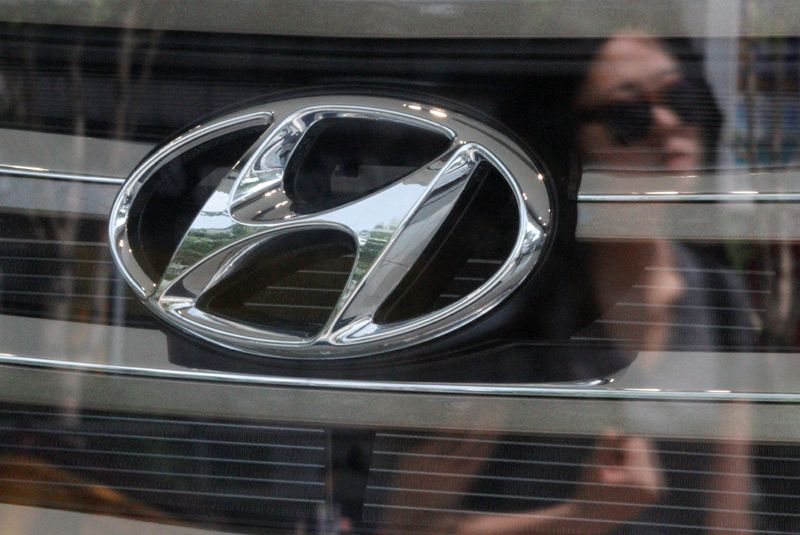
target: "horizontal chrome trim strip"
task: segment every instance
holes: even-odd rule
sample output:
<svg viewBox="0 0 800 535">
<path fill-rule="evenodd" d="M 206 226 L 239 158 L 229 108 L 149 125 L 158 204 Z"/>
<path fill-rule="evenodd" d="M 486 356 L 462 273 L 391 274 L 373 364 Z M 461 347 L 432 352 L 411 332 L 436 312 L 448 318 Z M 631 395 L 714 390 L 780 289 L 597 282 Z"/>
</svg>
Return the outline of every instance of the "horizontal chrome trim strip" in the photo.
<svg viewBox="0 0 800 535">
<path fill-rule="evenodd" d="M 633 202 L 736 202 L 742 203 L 765 202 L 800 202 L 800 193 L 755 193 L 749 192 L 733 193 L 675 193 L 653 192 L 651 193 L 612 194 L 578 194 L 578 201 L 586 203 Z M 105 184 L 122 185 L 127 178 L 106 176 L 86 175 L 47 170 L 32 170 L 0 165 L 0 175 L 15 177 L 35 178 L 51 180 L 61 180 Z"/>
<path fill-rule="evenodd" d="M 24 177 L 61 179 L 70 182 L 92 182 L 102 184 L 117 184 L 126 178 L 139 161 L 152 150 L 153 144 L 149 143 L 67 134 L 58 134 L 31 130 L 0 128 L 0 145 L 3 149 L 0 155 L 0 175 Z M 103 182 L 102 179 L 111 179 L 113 182 Z"/>
<path fill-rule="evenodd" d="M 800 228 L 792 222 L 800 220 L 800 202 L 741 202 L 719 203 L 682 202 L 589 202 L 579 202 L 576 235 L 581 240 L 648 240 L 652 239 L 669 240 L 734 241 L 800 241 Z"/>
<path fill-rule="evenodd" d="M 747 35 L 794 36 L 792 1 L 769 1 L 769 19 L 789 23 L 764 25 L 749 23 L 737 23 L 741 0 L 721 2 L 703 2 L 687 0 L 666 0 L 631 4 L 628 0 L 607 0 L 592 2 L 581 0 L 505 0 L 499 1 L 453 0 L 446 2 L 439 0 L 304 0 L 262 2 L 209 0 L 172 0 L 166 3 L 154 3 L 147 0 L 106 0 L 101 10 L 91 0 L 76 0 L 68 3 L 58 0 L 40 0 L 32 5 L 18 0 L 3 2 L 0 8 L 0 21 L 140 29 L 201 31 L 274 35 L 297 35 L 358 38 L 388 37 L 407 38 L 513 38 L 544 37 L 600 37 L 626 27 L 645 28 L 657 35 L 680 37 L 741 37 Z"/>
<path fill-rule="evenodd" d="M 82 323 L 7 315 L 0 315 L 0 363 L 58 369 L 59 373 L 71 370 L 196 382 L 209 382 L 260 386 L 316 388 L 334 390 L 473 395 L 620 398 L 658 398 L 726 400 L 750 399 L 800 402 L 800 369 L 795 364 L 800 353 L 763 353 L 692 351 L 640 351 L 624 371 L 603 380 L 585 383 L 509 384 L 499 386 L 488 384 L 446 384 L 355 381 L 277 377 L 256 374 L 226 373 L 188 369 L 172 364 L 168 359 L 169 350 L 167 336 L 158 330 Z"/>
<path fill-rule="evenodd" d="M 6 243 L 34 245 L 47 245 L 93 247 L 107 248 L 109 245 L 105 242 L 70 240 L 58 240 L 29 238 L 14 238 L 0 237 L 0 244 Z"/>
<path fill-rule="evenodd" d="M 545 388 L 540 395 L 506 396 L 449 394 L 443 392 L 375 391 L 341 388 L 290 388 L 286 385 L 273 385 L 212 380 L 186 380 L 186 374 L 157 374 L 147 376 L 131 372 L 123 373 L 101 367 L 25 365 L 20 363 L 0 363 L 0 401 L 17 404 L 59 407 L 68 399 L 72 408 L 158 416 L 175 416 L 270 422 L 292 422 L 297 425 L 340 426 L 348 428 L 465 431 L 503 434 L 512 433 L 557 434 L 573 436 L 597 436 L 611 429 L 620 433 L 667 439 L 744 439 L 772 442 L 800 441 L 800 413 L 797 409 L 798 396 L 736 395 L 736 399 L 752 403 L 729 403 L 724 395 L 701 400 L 696 396 L 671 393 L 669 397 L 644 390 L 636 398 L 592 397 L 597 392 L 562 388 L 563 395 L 554 395 Z"/>
<path fill-rule="evenodd" d="M 578 194 L 578 202 L 593 203 L 601 202 L 605 203 L 632 202 L 640 203 L 645 202 L 675 202 L 698 203 L 706 202 L 743 203 L 766 202 L 800 202 L 800 193 L 742 192 L 716 193 L 691 193 L 669 192 L 652 192 L 648 193 L 612 194 Z"/>
<path fill-rule="evenodd" d="M 800 194 L 772 194 L 756 199 L 735 194 L 737 202 L 705 202 L 713 199 L 709 196 L 671 198 L 664 195 L 649 197 L 643 201 L 629 195 L 580 194 L 576 237 L 585 240 L 671 239 L 676 240 L 779 240 L 800 241 L 800 229 L 788 222 L 800 220 L 800 202 L 783 202 L 795 197 L 800 201 Z M 17 212 L 59 214 L 80 214 L 87 217 L 106 217 L 123 179 L 110 176 L 82 175 L 75 173 L 64 174 L 60 178 L 45 171 L 18 173 L 14 175 L 0 173 L 0 188 L 5 192 L 0 198 L 0 208 Z M 108 179 L 113 182 L 92 182 L 95 178 Z M 310 273 L 338 274 L 334 272 L 306 271 Z"/>
<path fill-rule="evenodd" d="M 642 170 L 626 169 L 615 174 L 608 170 L 584 170 L 578 194 L 579 199 L 589 202 L 669 202 L 673 201 L 688 202 L 731 202 L 792 201 L 800 199 L 800 185 L 798 181 L 800 170 L 797 166 L 778 166 L 771 168 L 752 169 L 715 167 L 689 173 L 671 174 L 655 173 Z"/>
<path fill-rule="evenodd" d="M 30 178 L 39 178 L 51 180 L 62 180 L 106 184 L 121 184 L 125 181 L 125 177 L 114 177 L 72 173 L 42 169 L 27 168 L 19 166 L 5 165 L 0 165 L 0 175 L 25 177 Z"/>
<path fill-rule="evenodd" d="M 511 386 L 487 385 L 356 381 L 249 375 L 229 373 L 160 368 L 146 368 L 78 362 L 0 354 L 0 364 L 14 364 L 92 372 L 100 372 L 192 381 L 217 381 L 247 384 L 316 388 L 373 391 L 439 393 L 450 394 L 533 395 L 544 393 L 551 395 L 574 395 L 584 392 L 590 391 L 591 387 L 606 383 L 607 379 L 600 379 L 583 383 L 567 383 L 556 385 L 515 385 Z"/>
<path fill-rule="evenodd" d="M 476 384 L 392 382 L 378 381 L 356 381 L 263 376 L 189 370 L 144 368 L 115 365 L 108 365 L 37 358 L 0 354 L 0 364 L 10 364 L 62 370 L 128 375 L 153 378 L 234 383 L 244 385 L 260 385 L 374 392 L 489 395 L 540 397 L 578 397 L 632 399 L 698 400 L 721 401 L 751 401 L 800 403 L 800 393 L 779 393 L 735 392 L 718 390 L 710 391 L 683 391 L 654 388 L 616 388 L 612 386 L 614 379 L 603 379 L 581 383 L 493 385 Z"/>
<path fill-rule="evenodd" d="M 13 213 L 60 215 L 74 214 L 82 217 L 107 218 L 114 198 L 120 187 L 120 183 L 106 183 L 58 178 L 53 179 L 49 174 L 40 173 L 35 176 L 11 175 L 0 172 L 0 210 Z"/>
</svg>

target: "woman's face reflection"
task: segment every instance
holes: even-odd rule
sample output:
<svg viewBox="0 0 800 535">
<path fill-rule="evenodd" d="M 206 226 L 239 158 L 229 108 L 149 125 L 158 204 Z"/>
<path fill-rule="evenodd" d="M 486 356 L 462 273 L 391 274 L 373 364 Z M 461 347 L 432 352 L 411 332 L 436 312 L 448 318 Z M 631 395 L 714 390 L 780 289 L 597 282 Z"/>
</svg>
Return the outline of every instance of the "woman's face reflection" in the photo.
<svg viewBox="0 0 800 535">
<path fill-rule="evenodd" d="M 690 100 L 691 91 L 680 70 L 678 63 L 655 39 L 642 34 L 629 34 L 612 37 L 600 49 L 577 96 L 575 107 L 581 120 L 578 132 L 578 142 L 586 164 L 593 169 L 623 172 L 643 172 L 652 171 L 678 173 L 696 169 L 702 161 L 703 155 L 700 127 L 692 122 L 691 113 L 680 105 Z"/>
</svg>

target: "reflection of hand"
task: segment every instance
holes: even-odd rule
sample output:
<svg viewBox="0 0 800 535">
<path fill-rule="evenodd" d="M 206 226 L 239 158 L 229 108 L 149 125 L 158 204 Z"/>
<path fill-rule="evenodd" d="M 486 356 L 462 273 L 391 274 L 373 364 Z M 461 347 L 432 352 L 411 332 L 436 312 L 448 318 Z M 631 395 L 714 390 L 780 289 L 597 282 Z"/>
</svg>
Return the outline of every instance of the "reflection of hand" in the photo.
<svg viewBox="0 0 800 535">
<path fill-rule="evenodd" d="M 593 452 L 587 460 L 575 497 L 576 517 L 600 520 L 610 530 L 618 523 L 634 518 L 651 505 L 659 498 L 663 484 L 663 477 L 651 441 L 641 438 L 625 437 L 609 432 L 598 441 Z"/>
<path fill-rule="evenodd" d="M 585 466 L 575 496 L 571 499 L 548 508 L 532 510 L 522 514 L 502 516 L 478 516 L 455 524 L 454 532 L 458 535 L 526 535 L 559 533 L 574 535 L 597 535 L 611 531 L 640 514 L 660 497 L 663 486 L 663 476 L 650 441 L 642 438 L 623 437 L 611 431 L 598 440 L 591 454 L 585 461 Z M 441 533 L 451 533 L 450 529 L 441 529 Z"/>
</svg>

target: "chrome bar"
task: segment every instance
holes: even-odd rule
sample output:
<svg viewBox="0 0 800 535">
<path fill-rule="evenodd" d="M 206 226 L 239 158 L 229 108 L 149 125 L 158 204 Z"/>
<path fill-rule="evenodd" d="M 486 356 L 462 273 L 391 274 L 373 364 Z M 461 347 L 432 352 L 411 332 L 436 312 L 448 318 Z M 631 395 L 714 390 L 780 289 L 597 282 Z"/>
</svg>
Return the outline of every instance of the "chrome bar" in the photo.
<svg viewBox="0 0 800 535">
<path fill-rule="evenodd" d="M 774 202 L 800 202 L 800 193 L 745 192 L 711 193 L 682 193 L 666 192 L 619 194 L 578 194 L 578 201 L 585 203 L 612 203 L 629 202 L 640 203 L 663 202 L 701 203 L 717 202 L 722 203 L 751 203 Z"/>
<path fill-rule="evenodd" d="M 0 367 L 0 401 L 60 408 L 65 404 L 87 410 L 117 411 L 153 415 L 231 419 L 244 418 L 265 421 L 290 421 L 297 425 L 322 425 L 367 428 L 478 432 L 483 434 L 540 433 L 595 437 L 611 429 L 623 434 L 672 439 L 742 439 L 763 442 L 800 441 L 800 413 L 797 409 L 798 395 L 768 396 L 757 394 L 728 395 L 707 393 L 703 396 L 642 391 L 625 398 L 597 394 L 591 386 L 586 389 L 534 389 L 524 395 L 477 395 L 466 389 L 419 392 L 408 390 L 373 390 L 346 385 L 336 388 L 311 382 L 293 387 L 288 383 L 263 384 L 240 382 L 238 377 L 222 376 L 206 381 L 199 372 L 147 374 L 72 363 L 38 363 L 6 357 Z"/>
<path fill-rule="evenodd" d="M 72 173 L 45 169 L 31 168 L 22 166 L 6 165 L 0 165 L 0 176 L 35 178 L 51 180 L 62 180 L 83 182 L 105 184 L 116 184 L 120 185 L 125 181 L 125 177 L 101 176 L 97 175 Z"/>
</svg>

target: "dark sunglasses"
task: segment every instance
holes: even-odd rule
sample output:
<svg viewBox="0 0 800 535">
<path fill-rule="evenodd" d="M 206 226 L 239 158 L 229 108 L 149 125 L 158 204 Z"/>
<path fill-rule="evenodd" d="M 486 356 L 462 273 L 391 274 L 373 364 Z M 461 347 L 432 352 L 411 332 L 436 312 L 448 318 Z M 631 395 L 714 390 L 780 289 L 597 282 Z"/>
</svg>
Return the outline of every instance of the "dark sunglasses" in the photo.
<svg viewBox="0 0 800 535">
<path fill-rule="evenodd" d="M 617 144 L 628 146 L 645 140 L 653 126 L 653 106 L 658 105 L 669 107 L 685 124 L 700 124 L 703 119 L 703 91 L 698 85 L 685 79 L 667 87 L 655 98 L 649 99 L 642 95 L 636 98 L 578 111 L 579 122 L 598 122 L 604 124 L 611 132 Z"/>
</svg>

